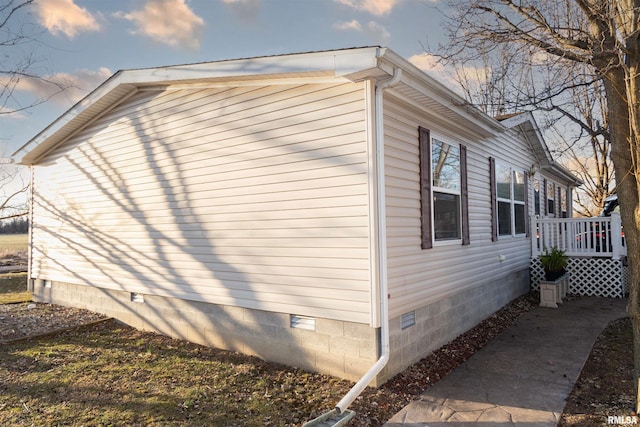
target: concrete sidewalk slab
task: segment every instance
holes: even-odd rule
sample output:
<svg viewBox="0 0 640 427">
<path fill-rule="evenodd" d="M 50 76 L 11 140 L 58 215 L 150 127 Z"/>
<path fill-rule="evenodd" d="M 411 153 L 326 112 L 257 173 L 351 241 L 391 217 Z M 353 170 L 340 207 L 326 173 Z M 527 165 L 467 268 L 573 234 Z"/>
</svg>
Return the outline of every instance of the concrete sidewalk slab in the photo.
<svg viewBox="0 0 640 427">
<path fill-rule="evenodd" d="M 442 380 L 425 391 L 418 400 L 411 403 L 388 421 L 384 427 L 416 426 L 427 427 L 450 425 L 479 427 L 532 426 L 556 426 L 564 409 L 565 404 L 596 339 L 609 322 L 626 316 L 626 299 L 584 297 L 563 303 L 556 309 L 538 307 L 527 313 L 490 343 Z"/>
</svg>

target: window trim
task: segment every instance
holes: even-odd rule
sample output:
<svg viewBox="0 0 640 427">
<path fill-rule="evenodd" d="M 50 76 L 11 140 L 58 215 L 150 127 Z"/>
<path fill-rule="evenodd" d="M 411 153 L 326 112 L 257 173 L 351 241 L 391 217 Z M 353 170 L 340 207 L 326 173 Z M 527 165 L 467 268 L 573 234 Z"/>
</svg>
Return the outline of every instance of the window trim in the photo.
<svg viewBox="0 0 640 427">
<path fill-rule="evenodd" d="M 458 143 L 460 160 L 460 189 L 459 193 L 460 199 L 460 238 L 441 240 L 436 241 L 433 216 L 434 215 L 433 196 L 434 188 L 433 184 L 431 156 L 432 152 L 432 135 L 429 129 L 419 126 L 418 132 L 420 187 L 421 249 L 429 249 L 435 246 L 458 244 L 466 245 L 470 244 L 468 204 L 467 150 L 465 145 Z M 455 147 L 456 145 L 449 142 L 444 137 L 437 140 Z"/>
<path fill-rule="evenodd" d="M 498 161 L 497 166 L 495 158 L 489 157 L 490 186 L 491 208 L 491 217 L 492 241 L 509 238 L 530 237 L 529 222 L 529 189 L 527 172 L 518 169 L 505 162 Z M 498 197 L 497 186 L 498 182 L 497 177 L 498 166 L 509 170 L 509 199 L 502 197 Z M 510 221 L 509 226 L 510 230 L 509 234 L 500 234 L 500 223 L 498 203 L 509 203 Z M 515 200 L 515 181 L 516 174 L 521 174 L 523 178 L 524 194 L 524 200 Z M 516 221 L 516 206 L 523 206 L 524 212 L 523 224 L 524 232 L 517 232 Z"/>
</svg>

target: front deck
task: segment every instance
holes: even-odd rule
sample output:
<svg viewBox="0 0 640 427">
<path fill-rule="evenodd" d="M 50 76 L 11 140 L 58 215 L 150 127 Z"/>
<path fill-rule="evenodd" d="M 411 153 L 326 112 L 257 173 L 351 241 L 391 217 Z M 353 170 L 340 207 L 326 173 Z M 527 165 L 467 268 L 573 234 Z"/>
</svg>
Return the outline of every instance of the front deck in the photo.
<svg viewBox="0 0 640 427">
<path fill-rule="evenodd" d="M 569 293 L 573 294 L 623 298 L 628 292 L 628 276 L 626 262 L 626 247 L 619 214 L 614 213 L 609 217 L 579 218 L 541 218 L 531 217 L 532 254 L 530 268 L 532 290 L 537 290 L 544 274 L 538 257 L 548 249 L 556 247 L 564 251 L 569 258 L 568 269 L 571 274 L 569 288 Z"/>
</svg>

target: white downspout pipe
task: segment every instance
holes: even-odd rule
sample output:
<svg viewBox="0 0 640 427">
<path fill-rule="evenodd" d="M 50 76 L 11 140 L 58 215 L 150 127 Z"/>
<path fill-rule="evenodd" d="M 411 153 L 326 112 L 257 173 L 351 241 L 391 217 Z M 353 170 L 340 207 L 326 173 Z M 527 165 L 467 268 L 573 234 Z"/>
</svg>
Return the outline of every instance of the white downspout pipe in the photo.
<svg viewBox="0 0 640 427">
<path fill-rule="evenodd" d="M 390 350 L 389 345 L 389 322 L 388 299 L 387 264 L 386 233 L 386 214 L 384 154 L 383 93 L 387 89 L 396 85 L 402 77 L 402 72 L 401 68 L 395 68 L 392 78 L 377 85 L 375 92 L 376 149 L 377 191 L 378 236 L 379 270 L 379 282 L 381 345 L 381 354 L 376 363 L 372 366 L 340 401 L 336 406 L 338 414 L 346 410 L 351 404 L 386 365 L 389 359 Z"/>
</svg>

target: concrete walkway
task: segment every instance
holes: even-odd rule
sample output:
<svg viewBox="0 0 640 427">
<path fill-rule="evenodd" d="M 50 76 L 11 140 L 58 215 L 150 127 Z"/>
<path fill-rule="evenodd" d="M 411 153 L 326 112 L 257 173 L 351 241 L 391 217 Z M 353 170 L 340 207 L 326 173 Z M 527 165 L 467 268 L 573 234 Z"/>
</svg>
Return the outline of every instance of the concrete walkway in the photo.
<svg viewBox="0 0 640 427">
<path fill-rule="evenodd" d="M 586 297 L 562 303 L 558 309 L 537 307 L 529 312 L 466 362 L 421 395 L 420 399 L 410 404 L 389 420 L 385 427 L 415 426 L 428 427 L 448 425 L 482 427 L 497 426 L 556 426 L 563 411 L 565 404 L 596 339 L 610 321 L 626 316 L 626 299 Z"/>
</svg>

